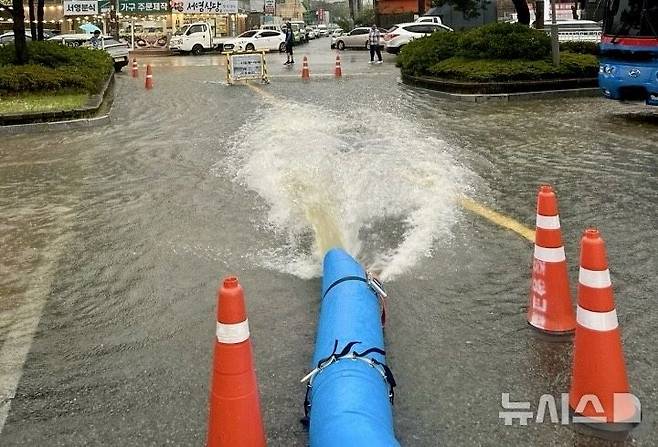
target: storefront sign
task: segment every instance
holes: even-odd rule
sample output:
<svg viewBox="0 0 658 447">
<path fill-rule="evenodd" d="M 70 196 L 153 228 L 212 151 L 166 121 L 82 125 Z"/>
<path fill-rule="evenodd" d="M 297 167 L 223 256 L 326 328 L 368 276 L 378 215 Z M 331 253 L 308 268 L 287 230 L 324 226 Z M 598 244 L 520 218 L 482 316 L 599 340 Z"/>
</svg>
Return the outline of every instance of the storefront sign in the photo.
<svg viewBox="0 0 658 447">
<path fill-rule="evenodd" d="M 173 10 L 182 13 L 192 14 L 205 13 L 217 13 L 221 14 L 238 13 L 238 0 L 178 0 L 173 2 L 172 6 Z"/>
<path fill-rule="evenodd" d="M 275 14 L 276 2 L 275 0 L 264 0 L 264 13 L 266 14 L 273 15 Z"/>
<path fill-rule="evenodd" d="M 149 0 L 119 0 L 119 12 L 123 14 L 125 13 L 144 14 L 150 14 L 167 12 L 168 8 L 168 4 L 165 2 L 161 2 Z"/>
<path fill-rule="evenodd" d="M 70 0 L 72 1 L 65 0 L 63 4 L 64 16 L 85 16 L 94 15 L 98 14 L 98 1 L 94 0 Z"/>
</svg>

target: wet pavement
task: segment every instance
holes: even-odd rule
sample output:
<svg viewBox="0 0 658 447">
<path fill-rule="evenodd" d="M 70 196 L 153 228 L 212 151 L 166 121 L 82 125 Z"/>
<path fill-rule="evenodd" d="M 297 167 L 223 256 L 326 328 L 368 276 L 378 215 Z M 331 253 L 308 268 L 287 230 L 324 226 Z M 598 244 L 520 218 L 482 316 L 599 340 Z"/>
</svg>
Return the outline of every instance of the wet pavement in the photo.
<svg viewBox="0 0 658 447">
<path fill-rule="evenodd" d="M 13 396 L 10 407 L 0 401 L 0 418 L 9 410 L 0 438 L 0 445 L 203 445 L 205 433 L 216 289 L 222 276 L 237 273 L 245 289 L 266 428 L 271 446 L 307 445 L 307 434 L 300 423 L 305 387 L 298 381 L 309 371 L 319 299 L 321 253 L 324 246 L 339 242 L 369 267 L 381 272 L 391 296 L 386 330 L 388 358 L 398 383 L 395 406 L 396 433 L 404 446 L 467 445 L 609 445 L 575 432 L 571 427 L 547 423 L 507 427 L 499 417 L 502 393 L 510 393 L 513 401 L 529 400 L 534 411 L 541 395 L 568 392 L 571 345 L 536 339 L 525 323 L 532 245 L 523 238 L 459 207 L 462 194 L 533 227 L 536 186 L 547 181 L 556 187 L 573 292 L 577 283 L 578 237 L 589 224 L 599 227 L 606 241 L 631 386 L 643 405 L 644 421 L 625 445 L 654 445 L 658 436 L 655 414 L 658 317 L 655 312 L 658 178 L 658 117 L 645 107 L 590 98 L 479 105 L 449 101 L 399 83 L 399 73 L 390 54 L 382 65 L 369 65 L 367 52 L 341 52 L 344 79 L 332 79 L 335 55 L 325 38 L 296 49 L 296 67 L 283 68 L 284 54 L 267 55 L 272 84 L 252 87 L 225 85 L 222 56 L 152 58 L 155 89 L 148 92 L 126 72 L 118 76 L 111 124 L 100 128 L 5 138 L 0 146 L 0 270 L 0 396 Z M 299 80 L 302 55 L 308 54 L 312 81 Z"/>
</svg>

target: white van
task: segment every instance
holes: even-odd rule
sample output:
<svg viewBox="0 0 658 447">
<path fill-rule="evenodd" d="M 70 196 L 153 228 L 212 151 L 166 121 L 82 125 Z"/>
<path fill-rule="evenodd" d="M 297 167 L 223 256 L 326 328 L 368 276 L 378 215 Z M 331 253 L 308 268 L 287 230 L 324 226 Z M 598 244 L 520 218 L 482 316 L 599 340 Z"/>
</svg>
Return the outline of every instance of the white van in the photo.
<svg viewBox="0 0 658 447">
<path fill-rule="evenodd" d="M 442 25 L 443 24 L 440 16 L 422 16 L 415 20 L 415 22 L 422 23 L 433 23 Z"/>
</svg>

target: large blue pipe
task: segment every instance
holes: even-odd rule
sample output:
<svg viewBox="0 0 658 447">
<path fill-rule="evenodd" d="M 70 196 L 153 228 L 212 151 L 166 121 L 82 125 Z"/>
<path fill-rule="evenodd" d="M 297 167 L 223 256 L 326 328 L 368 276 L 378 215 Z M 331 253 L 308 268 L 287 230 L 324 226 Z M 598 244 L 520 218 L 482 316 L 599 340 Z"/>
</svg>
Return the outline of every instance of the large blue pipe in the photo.
<svg viewBox="0 0 658 447">
<path fill-rule="evenodd" d="M 393 392 L 384 376 L 385 368 L 384 342 L 379 299 L 368 284 L 365 270 L 351 256 L 341 249 L 333 249 L 325 255 L 321 305 L 314 356 L 312 366 L 317 372 L 311 378 L 308 400 L 310 404 L 309 419 L 310 447 L 376 447 L 400 446 L 394 435 L 391 399 L 389 393 Z M 326 360 L 342 352 L 351 342 L 359 342 L 346 351 L 347 357 L 364 353 L 372 348 L 377 348 L 359 359 L 347 358 L 332 361 Z M 316 369 L 324 359 L 326 367 Z"/>
</svg>

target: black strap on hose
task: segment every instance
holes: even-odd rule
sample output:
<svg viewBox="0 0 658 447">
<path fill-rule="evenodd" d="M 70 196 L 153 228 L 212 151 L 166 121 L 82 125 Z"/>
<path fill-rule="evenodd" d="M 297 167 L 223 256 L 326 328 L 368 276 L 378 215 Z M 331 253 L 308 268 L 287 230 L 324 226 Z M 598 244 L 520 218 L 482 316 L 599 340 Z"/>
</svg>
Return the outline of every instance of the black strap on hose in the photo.
<svg viewBox="0 0 658 447">
<path fill-rule="evenodd" d="M 330 355 L 318 361 L 316 368 L 321 370 L 323 365 L 331 360 L 336 361 L 346 357 L 350 352 L 353 346 L 362 343 L 359 341 L 353 341 L 348 343 L 339 353 L 335 353 L 338 347 L 338 340 L 335 340 L 333 349 Z M 372 358 L 367 358 L 374 364 L 382 367 L 384 373 L 384 377 L 389 387 L 389 399 L 392 405 L 394 402 L 394 388 L 396 384 L 392 371 L 386 364 Z M 307 429 L 309 424 L 310 400 L 310 392 L 312 385 L 312 379 L 308 381 L 304 403 L 304 410 L 305 416 L 300 421 Z M 386 351 L 376 347 L 372 347 L 360 353 L 355 351 L 351 352 L 353 357 L 365 357 L 369 354 L 374 353 L 386 356 Z"/>
<path fill-rule="evenodd" d="M 367 279 L 362 277 L 356 276 L 347 276 L 337 280 L 329 286 L 325 292 L 322 297 L 324 300 L 324 297 L 328 294 L 330 290 L 339 284 L 346 281 L 361 281 L 366 283 L 367 284 L 368 283 Z"/>
</svg>

